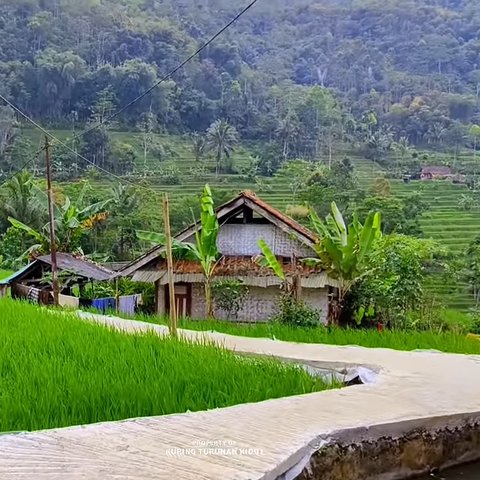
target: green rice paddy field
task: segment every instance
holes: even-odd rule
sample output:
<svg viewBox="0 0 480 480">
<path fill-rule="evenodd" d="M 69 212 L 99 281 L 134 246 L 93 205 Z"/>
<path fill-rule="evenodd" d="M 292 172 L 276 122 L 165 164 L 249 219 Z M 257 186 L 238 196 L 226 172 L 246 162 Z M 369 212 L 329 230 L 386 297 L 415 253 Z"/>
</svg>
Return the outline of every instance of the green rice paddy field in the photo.
<svg viewBox="0 0 480 480">
<path fill-rule="evenodd" d="M 283 364 L 272 359 L 239 357 L 233 353 L 212 345 L 188 343 L 179 340 L 161 339 L 151 334 L 128 335 L 82 321 L 73 315 L 51 311 L 3 298 L 0 302 L 0 432 L 35 430 L 144 416 L 162 415 L 180 412 L 204 410 L 292 395 L 308 393 L 335 387 L 311 376 L 299 367 Z"/>
</svg>

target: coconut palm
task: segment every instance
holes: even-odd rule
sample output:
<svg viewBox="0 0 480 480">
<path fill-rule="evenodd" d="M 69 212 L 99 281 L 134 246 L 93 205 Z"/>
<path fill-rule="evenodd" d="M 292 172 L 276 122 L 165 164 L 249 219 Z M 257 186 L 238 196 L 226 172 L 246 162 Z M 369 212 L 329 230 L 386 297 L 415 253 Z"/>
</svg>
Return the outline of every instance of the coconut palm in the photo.
<svg viewBox="0 0 480 480">
<path fill-rule="evenodd" d="M 205 138 L 198 134 L 199 133 L 194 132 L 191 136 L 191 148 L 196 162 L 199 162 L 205 151 Z"/>
<path fill-rule="evenodd" d="M 206 142 L 205 146 L 207 151 L 214 152 L 216 160 L 216 174 L 218 175 L 222 170 L 231 171 L 233 166 L 232 163 L 231 156 L 239 139 L 237 130 L 226 121 L 224 120 L 216 120 L 207 130 Z M 222 164 L 225 158 L 227 161 L 225 166 Z"/>
<path fill-rule="evenodd" d="M 5 199 L 1 207 L 2 213 L 5 218 L 13 217 L 35 228 L 39 227 L 46 221 L 46 211 L 44 211 L 37 199 L 32 175 L 27 172 L 20 172 L 5 184 L 4 188 L 6 192 Z"/>
</svg>

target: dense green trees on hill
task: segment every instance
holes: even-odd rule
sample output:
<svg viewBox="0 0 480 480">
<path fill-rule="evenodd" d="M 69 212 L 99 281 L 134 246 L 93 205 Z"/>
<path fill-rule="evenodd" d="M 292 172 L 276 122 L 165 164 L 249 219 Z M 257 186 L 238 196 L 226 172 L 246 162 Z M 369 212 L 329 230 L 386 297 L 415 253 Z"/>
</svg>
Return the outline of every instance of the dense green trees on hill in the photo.
<svg viewBox="0 0 480 480">
<path fill-rule="evenodd" d="M 170 132 L 204 132 L 217 120 L 226 119 L 244 139 L 262 141 L 271 155 L 277 158 L 313 157 L 321 153 L 330 156 L 339 142 L 362 143 L 376 161 L 397 141 L 433 147 L 446 144 L 454 149 L 473 144 L 470 125 L 480 123 L 479 103 L 480 87 L 480 12 L 476 0 L 275 0 L 259 3 L 232 28 L 179 73 L 114 120 L 117 127 L 139 130 L 148 111 L 154 116 L 155 130 Z M 0 8 L 0 91 L 34 117 L 51 126 L 81 129 L 84 125 L 106 117 L 152 85 L 228 21 L 242 6 L 227 0 L 180 1 L 126 0 L 4 0 Z M 6 140 L 1 126 L 0 154 L 13 137 Z M 1 125 L 7 123 L 11 112 L 1 110 Z"/>
</svg>

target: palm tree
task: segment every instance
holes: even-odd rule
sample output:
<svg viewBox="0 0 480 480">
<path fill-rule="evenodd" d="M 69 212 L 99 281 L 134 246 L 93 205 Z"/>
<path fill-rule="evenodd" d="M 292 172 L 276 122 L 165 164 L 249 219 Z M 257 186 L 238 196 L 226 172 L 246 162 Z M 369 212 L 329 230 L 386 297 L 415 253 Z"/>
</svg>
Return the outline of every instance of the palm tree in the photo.
<svg viewBox="0 0 480 480">
<path fill-rule="evenodd" d="M 1 208 L 4 218 L 13 217 L 35 228 L 40 227 L 46 219 L 46 213 L 42 208 L 36 196 L 35 188 L 32 175 L 27 172 L 20 172 L 5 184 L 5 189 L 7 194 L 4 202 Z"/>
<path fill-rule="evenodd" d="M 204 153 L 205 149 L 205 140 L 202 136 L 195 132 L 191 135 L 191 144 L 192 152 L 195 158 L 195 162 L 199 162 Z"/>
<path fill-rule="evenodd" d="M 280 120 L 277 127 L 275 131 L 276 136 L 278 137 L 282 144 L 282 152 L 283 160 L 285 161 L 289 155 L 289 148 L 292 137 L 294 137 L 298 134 L 297 123 L 295 117 L 289 115 Z"/>
<path fill-rule="evenodd" d="M 231 156 L 239 139 L 237 130 L 226 121 L 224 120 L 217 120 L 207 129 L 206 145 L 206 149 L 215 153 L 216 161 L 216 174 L 218 175 L 223 169 L 223 161 L 224 157 L 229 161 L 225 166 L 225 171 L 231 171 L 232 167 Z"/>
</svg>

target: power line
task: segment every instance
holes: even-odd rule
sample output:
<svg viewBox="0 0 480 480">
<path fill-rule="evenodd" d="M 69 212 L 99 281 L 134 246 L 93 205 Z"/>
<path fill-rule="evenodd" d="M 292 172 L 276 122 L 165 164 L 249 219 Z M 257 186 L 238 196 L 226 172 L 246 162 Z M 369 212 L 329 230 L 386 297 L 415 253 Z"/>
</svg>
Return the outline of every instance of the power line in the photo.
<svg viewBox="0 0 480 480">
<path fill-rule="evenodd" d="M 2 187 L 19 173 L 25 169 L 28 165 L 37 159 L 40 154 L 40 153 L 44 151 L 45 147 L 43 147 L 37 151 L 34 155 L 21 165 L 21 167 L 14 172 L 9 175 L 4 179 L 0 182 L 0 187 Z"/>
<path fill-rule="evenodd" d="M 231 20 L 213 36 L 192 54 L 149 88 L 134 99 L 125 105 L 116 112 L 107 117 L 98 123 L 92 126 L 81 133 L 77 137 L 81 137 L 93 130 L 101 126 L 115 118 L 136 103 L 142 99 L 160 85 L 171 77 L 180 70 L 188 63 L 197 56 L 219 37 L 231 26 L 237 21 L 256 4 L 258 0 L 254 0 L 244 8 Z"/>
<path fill-rule="evenodd" d="M 231 20 L 213 36 L 192 54 L 148 89 L 130 102 L 125 105 L 118 111 L 107 117 L 97 124 L 92 126 L 75 137 L 80 138 L 95 129 L 103 125 L 119 115 L 146 96 L 161 84 L 167 80 L 184 67 L 188 63 L 197 56 L 219 37 L 232 25 L 237 21 L 256 4 L 258 0 L 254 0 L 244 8 Z M 97 165 L 76 151 L 53 135 L 32 119 L 1 94 L 0 98 L 20 115 L 39 130 L 72 153 L 86 162 L 92 165 L 99 170 L 115 178 L 120 181 L 125 181 L 134 186 L 139 186 Z M 27 162 L 13 175 L 9 177 L 6 181 L 10 180 L 17 173 L 25 168 L 34 159 L 32 158 Z M 45 149 L 43 147 L 39 153 Z"/>
<path fill-rule="evenodd" d="M 94 162 L 88 159 L 51 133 L 36 122 L 6 98 L 0 94 L 0 98 L 9 106 L 30 123 L 47 136 L 66 149 L 77 156 L 79 158 L 92 165 L 99 170 L 115 178 L 120 181 L 125 181 L 131 184 L 136 186 L 136 185 L 103 168 L 98 165 Z"/>
</svg>

